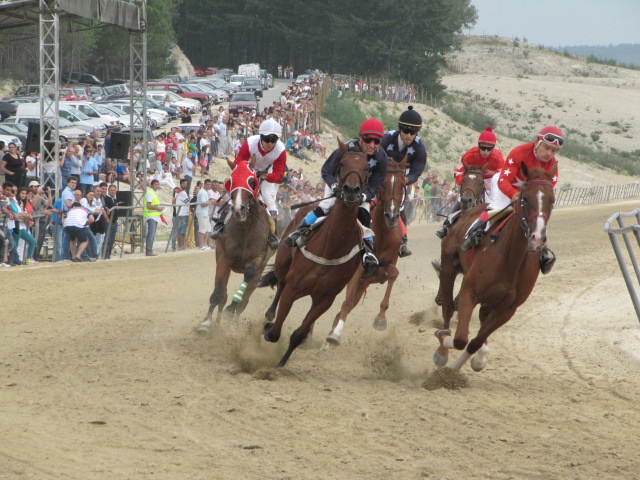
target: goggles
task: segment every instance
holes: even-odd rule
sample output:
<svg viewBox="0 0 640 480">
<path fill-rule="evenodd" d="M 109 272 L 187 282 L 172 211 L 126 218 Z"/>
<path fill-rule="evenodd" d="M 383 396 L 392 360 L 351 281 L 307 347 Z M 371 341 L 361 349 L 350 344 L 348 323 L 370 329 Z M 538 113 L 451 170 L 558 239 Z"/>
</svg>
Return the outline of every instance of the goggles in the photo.
<svg viewBox="0 0 640 480">
<path fill-rule="evenodd" d="M 496 146 L 492 146 L 478 145 L 479 149 L 483 151 L 492 151 L 495 147 Z"/>
<path fill-rule="evenodd" d="M 418 131 L 419 133 L 419 128 L 415 128 L 400 126 L 400 131 L 405 134 L 413 135 L 417 135 Z"/>
<path fill-rule="evenodd" d="M 564 138 L 560 136 L 551 133 L 547 133 L 542 136 L 538 136 L 544 142 L 548 144 L 553 145 L 561 148 L 564 142 Z"/>
<path fill-rule="evenodd" d="M 274 134 L 271 134 L 267 135 L 261 134 L 260 137 L 263 142 L 272 144 L 277 142 L 278 140 L 278 136 Z"/>
<path fill-rule="evenodd" d="M 366 144 L 372 143 L 372 142 L 377 145 L 379 145 L 381 142 L 381 138 L 377 137 L 363 137 L 365 136 L 361 137 L 363 142 Z"/>
</svg>

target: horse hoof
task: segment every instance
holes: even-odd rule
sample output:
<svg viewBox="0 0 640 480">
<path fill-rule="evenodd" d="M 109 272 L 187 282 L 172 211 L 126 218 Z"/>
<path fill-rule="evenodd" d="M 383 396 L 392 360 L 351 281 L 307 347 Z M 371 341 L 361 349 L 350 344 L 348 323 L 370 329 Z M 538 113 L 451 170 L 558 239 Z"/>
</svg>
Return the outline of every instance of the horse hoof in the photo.
<svg viewBox="0 0 640 480">
<path fill-rule="evenodd" d="M 439 367 L 443 367 L 447 365 L 448 359 L 448 355 L 441 355 L 436 351 L 433 356 L 433 361 L 435 365 Z"/>
<path fill-rule="evenodd" d="M 321 352 L 326 352 L 330 351 L 335 344 L 331 344 L 331 343 L 327 341 L 321 346 L 320 351 Z"/>
<path fill-rule="evenodd" d="M 478 356 L 474 356 L 470 361 L 470 365 L 472 369 L 476 372 L 479 372 L 485 369 L 487 363 L 487 359 L 485 358 L 479 358 Z"/>
<path fill-rule="evenodd" d="M 265 319 L 268 321 L 273 321 L 275 317 L 275 311 L 270 310 L 267 310 L 266 314 L 265 312 Z"/>
<path fill-rule="evenodd" d="M 196 330 L 198 334 L 207 334 L 210 332 L 211 328 L 210 329 L 211 324 L 210 321 L 206 321 L 202 323 L 201 323 Z"/>
<path fill-rule="evenodd" d="M 387 329 L 387 321 L 386 319 L 382 319 L 376 318 L 372 324 L 374 329 L 379 331 L 383 331 Z"/>
<path fill-rule="evenodd" d="M 340 337 L 341 336 L 335 333 L 330 333 L 326 338 L 326 342 L 331 345 L 335 346 L 339 346 L 341 342 Z"/>
<path fill-rule="evenodd" d="M 448 329 L 439 329 L 435 331 L 434 334 L 439 340 L 442 340 L 442 337 L 451 335 L 451 331 Z"/>
</svg>

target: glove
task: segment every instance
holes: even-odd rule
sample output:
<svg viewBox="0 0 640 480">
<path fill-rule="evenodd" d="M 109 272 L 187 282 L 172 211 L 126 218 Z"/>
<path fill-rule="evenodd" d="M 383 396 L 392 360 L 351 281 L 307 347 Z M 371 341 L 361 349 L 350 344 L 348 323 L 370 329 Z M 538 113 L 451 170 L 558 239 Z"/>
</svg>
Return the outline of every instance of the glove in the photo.
<svg viewBox="0 0 640 480">
<path fill-rule="evenodd" d="M 338 194 L 340 190 L 338 183 L 334 183 L 331 187 L 332 190 L 334 194 Z"/>
</svg>

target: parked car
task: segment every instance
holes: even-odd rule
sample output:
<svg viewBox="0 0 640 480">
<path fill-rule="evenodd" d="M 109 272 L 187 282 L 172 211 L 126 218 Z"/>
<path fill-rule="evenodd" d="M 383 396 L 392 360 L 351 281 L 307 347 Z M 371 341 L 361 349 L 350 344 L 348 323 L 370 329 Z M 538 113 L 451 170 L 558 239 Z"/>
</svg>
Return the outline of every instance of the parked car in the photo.
<svg viewBox="0 0 640 480">
<path fill-rule="evenodd" d="M 87 131 L 77 128 L 70 122 L 65 119 L 61 118 L 59 120 L 59 139 L 64 147 L 70 141 L 76 142 L 87 137 Z M 40 117 L 32 117 L 34 118 L 24 117 L 18 121 L 15 117 L 11 117 L 8 121 L 3 123 L 3 125 L 11 126 L 15 128 L 23 131 L 25 135 L 28 133 L 28 126 L 29 122 L 33 122 L 39 125 Z"/>
<path fill-rule="evenodd" d="M 71 72 L 68 74 L 63 74 L 61 77 L 64 82 L 75 83 L 79 83 L 93 85 L 100 85 L 102 82 L 95 76 L 91 74 L 79 72 Z"/>
<path fill-rule="evenodd" d="M 275 82 L 273 77 L 272 74 L 267 74 L 267 79 L 269 87 L 270 88 L 274 88 L 275 86 Z"/>
<path fill-rule="evenodd" d="M 157 101 L 149 95 L 147 95 L 146 100 L 146 104 L 147 108 L 151 108 L 156 109 L 163 111 L 169 115 L 169 120 L 177 118 L 178 113 L 178 109 L 171 107 L 165 107 L 162 101 L 160 102 Z M 106 103 L 124 103 L 128 105 L 130 101 L 129 96 L 114 96 L 103 102 Z M 134 97 L 144 102 L 144 100 L 140 97 Z"/>
<path fill-rule="evenodd" d="M 75 126 L 90 133 L 95 129 L 97 129 L 103 138 L 106 134 L 107 124 L 102 120 L 89 117 L 80 111 L 70 106 L 65 106 L 62 101 L 58 110 L 60 118 L 64 118 L 74 123 Z M 20 104 L 16 113 L 16 118 L 20 119 L 25 117 L 28 118 L 40 118 L 40 103 L 29 103 L 27 104 Z"/>
<path fill-rule="evenodd" d="M 101 106 L 87 101 L 72 101 L 68 102 L 60 102 L 60 110 L 66 105 L 75 108 L 92 119 L 99 119 L 102 123 L 106 124 L 108 128 L 117 130 L 124 126 L 125 122 L 120 121 L 120 119 L 111 112 L 107 110 L 103 110 Z"/>
<path fill-rule="evenodd" d="M 17 108 L 17 104 L 12 102 L 6 101 L 0 101 L 0 121 L 4 121 L 8 117 L 15 115 Z"/>
<path fill-rule="evenodd" d="M 168 93 L 170 102 L 170 107 L 179 110 L 183 108 L 187 109 L 192 113 L 196 113 L 200 111 L 199 102 L 191 99 L 183 98 L 177 95 L 172 92 L 160 91 L 147 91 L 147 96 L 151 98 L 159 104 L 164 105 L 165 103 L 165 97 Z M 194 106 L 193 102 L 198 103 L 198 106 Z"/>
<path fill-rule="evenodd" d="M 40 89 L 39 85 L 25 85 L 20 87 L 15 91 L 14 96 L 19 97 L 39 97 L 40 93 Z M 53 87 L 48 87 L 50 95 L 56 94 Z"/>
<path fill-rule="evenodd" d="M 68 87 L 63 87 L 59 89 L 59 96 L 60 100 L 68 100 L 72 101 L 77 100 L 77 98 L 76 94 L 72 88 Z"/>
<path fill-rule="evenodd" d="M 305 81 L 308 81 L 310 77 L 310 75 L 304 74 L 300 75 L 297 76 L 295 83 L 298 84 L 299 84 Z"/>
<path fill-rule="evenodd" d="M 257 97 L 263 97 L 263 90 L 261 82 L 258 78 L 249 77 L 244 80 L 240 86 L 240 90 L 246 92 L 251 92 L 255 93 Z"/>
<path fill-rule="evenodd" d="M 243 81 L 247 78 L 245 75 L 231 75 L 229 79 L 229 83 L 235 85 L 239 87 L 241 86 Z"/>
<path fill-rule="evenodd" d="M 87 87 L 88 95 L 91 97 L 90 100 L 96 102 L 105 99 L 108 95 L 108 94 L 104 87 L 100 86 L 89 86 Z"/>
<path fill-rule="evenodd" d="M 0 134 L 5 135 L 16 137 L 21 141 L 23 145 L 26 145 L 27 139 L 28 128 L 26 126 L 23 132 L 23 130 L 16 128 L 14 123 L 8 124 L 0 123 Z"/>
<path fill-rule="evenodd" d="M 196 100 L 202 105 L 209 103 L 209 96 L 201 92 L 193 92 L 188 89 L 183 87 L 179 84 L 175 83 L 147 83 L 147 91 L 158 90 L 171 92 L 183 98 Z"/>
<path fill-rule="evenodd" d="M 232 95 L 229 105 L 229 114 L 234 116 L 245 111 L 255 110 L 258 111 L 259 109 L 259 102 L 256 96 L 253 92 L 238 92 Z"/>
<path fill-rule="evenodd" d="M 89 95 L 86 86 L 82 85 L 84 86 L 74 86 L 73 88 L 73 92 L 74 90 L 76 96 L 76 100 L 83 101 L 88 101 L 89 99 Z"/>
<path fill-rule="evenodd" d="M 16 135 L 9 135 L 0 133 L 0 141 L 3 141 L 5 145 L 8 145 L 9 143 L 13 143 L 17 145 L 18 150 L 22 151 L 23 149 L 23 144 Z"/>
</svg>

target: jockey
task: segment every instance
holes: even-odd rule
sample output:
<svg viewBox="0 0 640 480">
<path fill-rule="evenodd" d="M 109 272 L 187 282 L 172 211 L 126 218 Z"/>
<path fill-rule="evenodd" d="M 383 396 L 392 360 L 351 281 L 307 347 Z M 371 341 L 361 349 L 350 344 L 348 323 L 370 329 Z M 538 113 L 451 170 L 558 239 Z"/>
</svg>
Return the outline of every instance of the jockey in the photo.
<svg viewBox="0 0 640 480">
<path fill-rule="evenodd" d="M 256 156 L 255 168 L 260 181 L 260 196 L 271 216 L 274 220 L 273 225 L 278 213 L 276 202 L 276 188 L 274 184 L 281 182 L 285 173 L 287 155 L 285 147 L 280 139 L 282 132 L 282 126 L 274 119 L 267 119 L 260 124 L 258 135 L 251 136 L 242 144 L 234 162 L 236 164 L 242 161 L 250 161 L 252 156 Z M 218 240 L 222 234 L 228 210 L 226 205 L 221 213 L 212 231 L 211 237 Z M 268 236 L 268 243 L 270 248 L 276 250 L 279 243 L 276 230 Z"/>
<path fill-rule="evenodd" d="M 470 227 L 465 235 L 465 240 L 460 248 L 465 251 L 478 246 L 484 234 L 489 228 L 490 210 L 501 210 L 510 205 L 518 194 L 524 182 L 524 176 L 521 172 L 521 164 L 525 163 L 529 169 L 540 168 L 548 172 L 558 163 L 555 156 L 564 143 L 564 138 L 560 129 L 554 126 L 548 126 L 541 129 L 535 142 L 521 145 L 515 148 L 510 152 L 501 172 L 492 177 L 492 199 L 487 208 Z M 545 245 L 541 252 L 541 270 L 544 275 L 550 271 L 555 261 L 555 255 Z M 556 185 L 558 177 L 558 171 L 552 179 L 552 186 Z"/>
<path fill-rule="evenodd" d="M 362 196 L 362 202 L 359 209 L 358 218 L 368 234 L 363 240 L 364 248 L 362 262 L 367 274 L 373 274 L 378 265 L 378 261 L 373 252 L 373 233 L 370 229 L 371 218 L 370 211 L 370 203 L 384 183 L 387 168 L 388 158 L 384 150 L 378 147 L 384 134 L 384 127 L 379 120 L 371 118 L 364 121 L 360 127 L 359 138 L 345 142 L 350 151 L 364 152 L 367 156 L 369 165 L 368 176 Z M 307 214 L 300 226 L 285 239 L 286 245 L 290 247 L 297 246 L 296 241 L 319 217 L 328 215 L 336 200 L 335 194 L 339 192 L 339 185 L 336 177 L 343 151 L 336 149 L 325 162 L 321 170 L 322 177 L 326 184 L 325 195 L 331 197 L 321 201 L 318 206 Z"/>
<path fill-rule="evenodd" d="M 425 145 L 417 135 L 422 127 L 422 119 L 419 113 L 413 110 L 413 106 L 409 105 L 407 110 L 400 115 L 398 123 L 398 130 L 387 132 L 383 137 L 380 146 L 387 154 L 387 156 L 397 162 L 401 162 L 406 154 L 408 157 L 405 175 L 407 178 L 406 186 L 408 187 L 416 182 L 427 166 L 427 153 Z M 408 240 L 406 229 L 406 215 L 404 209 L 404 197 L 400 212 L 401 226 L 403 233 L 402 244 L 399 251 L 399 257 L 403 257 L 411 255 L 412 253 L 407 244 Z"/>
<path fill-rule="evenodd" d="M 480 135 L 478 141 L 478 145 L 473 147 L 462 156 L 461 160 L 457 165 L 454 174 L 454 178 L 457 185 L 461 185 L 465 168 L 464 164 L 470 167 L 483 167 L 488 164 L 484 174 L 486 197 L 488 199 L 491 191 L 491 178 L 503 168 L 504 160 L 502 153 L 495 148 L 497 139 L 492 127 L 488 126 Z M 448 229 L 455 220 L 460 210 L 460 203 L 458 200 L 453 207 L 450 215 L 445 220 L 441 229 L 436 232 L 437 236 L 442 239 L 447 235 Z"/>
</svg>

